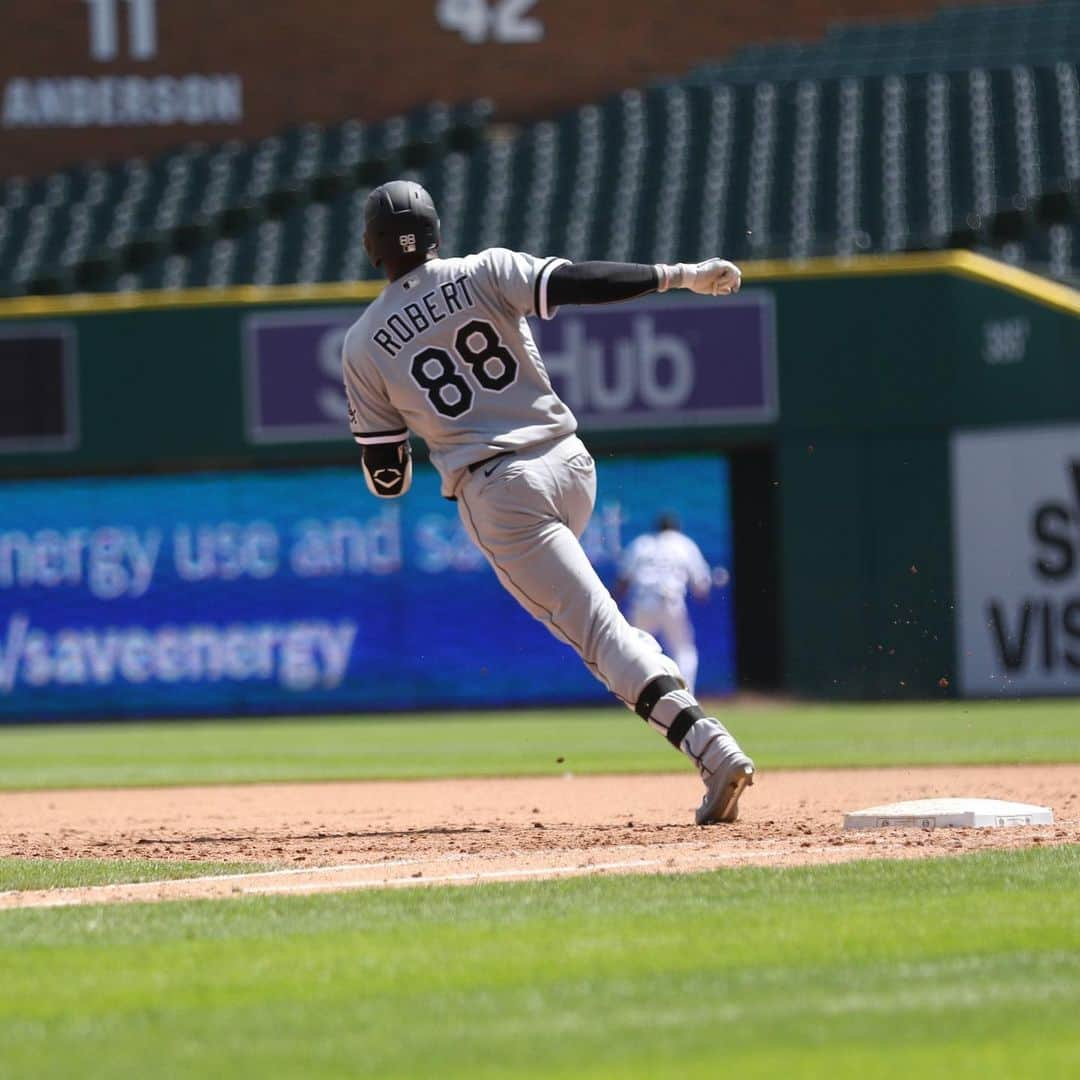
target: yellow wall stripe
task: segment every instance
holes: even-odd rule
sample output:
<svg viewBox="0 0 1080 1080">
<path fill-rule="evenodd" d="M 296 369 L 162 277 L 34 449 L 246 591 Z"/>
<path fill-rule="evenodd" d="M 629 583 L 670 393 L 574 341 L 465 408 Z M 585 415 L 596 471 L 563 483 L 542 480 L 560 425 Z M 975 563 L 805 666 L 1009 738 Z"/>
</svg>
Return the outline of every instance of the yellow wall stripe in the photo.
<svg viewBox="0 0 1080 1080">
<path fill-rule="evenodd" d="M 857 277 L 936 272 L 958 276 L 1009 292 L 1070 315 L 1080 315 L 1080 290 L 969 251 L 944 251 L 938 252 L 867 255 L 850 258 L 820 257 L 799 261 L 766 260 L 741 264 L 746 285 L 776 281 L 837 277 Z M 275 305 L 300 302 L 321 303 L 366 302 L 378 296 L 382 282 L 351 282 L 304 285 L 268 286 L 243 285 L 230 287 L 33 297 L 0 300 L 0 319 L 241 305 Z"/>
<path fill-rule="evenodd" d="M 1080 290 L 974 252 L 959 250 L 953 251 L 860 256 L 851 258 L 821 257 L 798 261 L 770 260 L 743 264 L 744 282 L 792 280 L 832 277 L 856 277 L 921 273 L 947 273 L 1017 294 L 1035 302 L 1074 315 L 1080 315 Z"/>
</svg>

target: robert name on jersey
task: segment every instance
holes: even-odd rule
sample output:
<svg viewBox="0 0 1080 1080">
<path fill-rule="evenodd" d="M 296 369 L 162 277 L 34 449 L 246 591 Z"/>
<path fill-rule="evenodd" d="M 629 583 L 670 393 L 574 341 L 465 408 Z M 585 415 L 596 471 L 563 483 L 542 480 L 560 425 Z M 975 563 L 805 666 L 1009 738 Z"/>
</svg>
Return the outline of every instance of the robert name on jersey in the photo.
<svg viewBox="0 0 1080 1080">
<path fill-rule="evenodd" d="M 371 335 L 373 341 L 390 357 L 396 356 L 402 348 L 417 336 L 453 314 L 476 306 L 476 302 L 468 284 L 469 274 L 464 274 L 422 294 L 417 300 L 403 305 L 400 312 L 395 311 Z M 407 290 L 415 286 L 416 279 L 403 281 L 403 288 Z"/>
</svg>

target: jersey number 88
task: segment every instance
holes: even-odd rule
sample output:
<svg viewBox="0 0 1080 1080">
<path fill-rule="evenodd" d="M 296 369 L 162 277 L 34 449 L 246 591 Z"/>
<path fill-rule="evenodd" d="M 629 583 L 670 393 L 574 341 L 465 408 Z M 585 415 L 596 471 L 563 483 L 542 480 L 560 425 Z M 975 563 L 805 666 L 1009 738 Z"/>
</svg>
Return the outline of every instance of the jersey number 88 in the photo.
<svg viewBox="0 0 1080 1080">
<path fill-rule="evenodd" d="M 503 391 L 515 381 L 518 373 L 518 362 L 509 350 L 502 344 L 496 331 L 490 323 L 476 318 L 460 327 L 455 337 L 454 348 L 462 362 L 466 365 L 481 388 L 495 392 Z M 469 412 L 474 400 L 474 391 L 459 370 L 448 349 L 429 347 L 414 355 L 409 371 L 414 381 L 427 395 L 431 405 L 442 417 L 455 418 Z M 476 334 L 482 339 L 478 348 L 473 344 Z M 430 369 L 438 364 L 436 371 Z"/>
</svg>

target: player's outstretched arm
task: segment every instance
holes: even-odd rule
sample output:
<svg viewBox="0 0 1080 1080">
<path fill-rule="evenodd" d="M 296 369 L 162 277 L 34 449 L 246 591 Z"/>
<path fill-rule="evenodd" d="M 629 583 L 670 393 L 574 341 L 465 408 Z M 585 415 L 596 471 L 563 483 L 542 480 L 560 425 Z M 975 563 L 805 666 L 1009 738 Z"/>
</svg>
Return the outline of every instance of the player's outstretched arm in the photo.
<svg viewBox="0 0 1080 1080">
<path fill-rule="evenodd" d="M 553 270 L 547 283 L 547 303 L 552 309 L 565 304 L 601 304 L 627 300 L 650 293 L 682 288 L 705 295 L 727 295 L 738 291 L 741 281 L 741 271 L 732 263 L 718 258 L 696 264 L 654 265 L 595 261 L 560 265 Z"/>
<path fill-rule="evenodd" d="M 660 276 L 655 265 L 612 262 L 590 261 L 575 264 L 563 263 L 553 270 L 547 283 L 547 303 L 551 309 L 566 304 L 598 304 L 622 301 L 657 291 L 660 284 Z"/>
</svg>

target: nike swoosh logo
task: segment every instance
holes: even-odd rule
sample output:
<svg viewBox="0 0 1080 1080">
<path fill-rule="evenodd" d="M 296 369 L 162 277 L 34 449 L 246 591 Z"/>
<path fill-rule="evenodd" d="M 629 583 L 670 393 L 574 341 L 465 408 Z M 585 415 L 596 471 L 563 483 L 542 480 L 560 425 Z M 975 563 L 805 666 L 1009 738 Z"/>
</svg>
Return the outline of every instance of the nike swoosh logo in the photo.
<svg viewBox="0 0 1080 1080">
<path fill-rule="evenodd" d="M 496 463 L 488 469 L 483 470 L 483 474 L 485 478 L 490 477 L 498 466 L 500 463 Z"/>
</svg>

